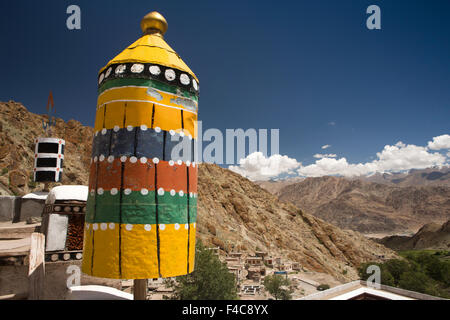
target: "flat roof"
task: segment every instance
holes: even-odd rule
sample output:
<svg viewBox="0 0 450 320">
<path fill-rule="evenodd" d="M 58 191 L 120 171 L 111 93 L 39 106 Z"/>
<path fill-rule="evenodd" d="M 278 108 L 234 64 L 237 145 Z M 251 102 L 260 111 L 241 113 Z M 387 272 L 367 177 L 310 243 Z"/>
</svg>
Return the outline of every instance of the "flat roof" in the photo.
<svg viewBox="0 0 450 320">
<path fill-rule="evenodd" d="M 83 201 L 87 201 L 88 195 L 88 187 L 80 185 L 61 185 L 63 186 L 58 186 L 51 189 L 46 200 L 46 204 L 52 204 L 56 202 L 54 201 L 61 200 L 70 200 Z"/>
<path fill-rule="evenodd" d="M 366 281 L 358 280 L 338 286 L 300 298 L 299 300 L 348 300 L 365 294 L 391 300 L 448 300 L 443 298 L 442 298 L 420 293 L 394 287 L 383 285 L 379 285 L 379 288 L 368 286 Z"/>
</svg>

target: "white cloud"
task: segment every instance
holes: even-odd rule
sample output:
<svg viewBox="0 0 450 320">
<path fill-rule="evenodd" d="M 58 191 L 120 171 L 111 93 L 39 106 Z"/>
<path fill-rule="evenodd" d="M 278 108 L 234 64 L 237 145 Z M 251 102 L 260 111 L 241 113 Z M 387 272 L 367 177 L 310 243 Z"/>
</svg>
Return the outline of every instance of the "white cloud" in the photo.
<svg viewBox="0 0 450 320">
<path fill-rule="evenodd" d="M 446 161 L 446 155 L 450 159 L 450 151 L 445 155 L 439 152 L 434 152 L 430 150 L 440 150 L 446 148 L 448 141 L 449 135 L 443 135 L 438 137 L 434 137 L 432 142 L 428 142 L 428 147 L 425 146 L 409 145 L 399 142 L 394 145 L 386 145 L 380 152 L 376 153 L 376 159 L 369 162 L 361 163 L 349 163 L 346 158 L 341 158 L 337 159 L 335 154 L 317 154 L 313 156 L 319 159 L 312 164 L 304 166 L 295 159 L 289 158 L 288 156 L 274 155 L 268 158 L 263 156 L 262 152 L 256 152 L 251 154 L 244 159 L 240 159 L 239 166 L 230 166 L 229 169 L 252 180 L 267 180 L 276 178 L 282 174 L 293 174 L 295 171 L 299 176 L 314 177 L 329 175 L 352 176 L 366 175 L 373 174 L 377 172 L 382 173 L 403 171 L 413 169 L 422 169 L 436 166 L 438 167 L 450 165 Z"/>
<path fill-rule="evenodd" d="M 450 135 L 448 134 L 444 134 L 444 135 L 433 137 L 433 141 L 428 142 L 428 148 L 432 150 L 450 149 Z"/>
<path fill-rule="evenodd" d="M 321 159 L 324 158 L 335 158 L 338 156 L 335 154 L 315 154 L 314 157 L 315 158 Z"/>
<path fill-rule="evenodd" d="M 331 147 L 332 146 L 327 144 L 325 145 L 324 145 L 320 148 L 325 149 L 326 149 Z"/>
<path fill-rule="evenodd" d="M 269 158 L 265 157 L 261 152 L 255 152 L 245 157 L 247 158 L 239 160 L 239 166 L 229 166 L 229 169 L 253 181 L 258 180 L 262 181 L 274 178 L 284 173 L 290 174 L 302 164 L 295 159 L 290 158 L 287 156 L 282 156 L 278 154 L 270 156 Z"/>
<path fill-rule="evenodd" d="M 365 175 L 376 172 L 381 172 L 400 171 L 412 169 L 421 169 L 436 166 L 441 166 L 445 164 L 446 158 L 441 154 L 436 152 L 434 153 L 429 152 L 426 147 L 411 145 L 407 145 L 401 142 L 394 145 L 386 145 L 382 151 L 377 153 L 377 159 L 371 162 L 354 164 L 347 162 L 346 158 L 335 159 L 331 158 L 325 158 L 318 160 L 313 164 L 300 167 L 297 171 L 302 176 L 309 176 L 314 177 L 328 175 L 333 175 L 352 176 Z"/>
</svg>

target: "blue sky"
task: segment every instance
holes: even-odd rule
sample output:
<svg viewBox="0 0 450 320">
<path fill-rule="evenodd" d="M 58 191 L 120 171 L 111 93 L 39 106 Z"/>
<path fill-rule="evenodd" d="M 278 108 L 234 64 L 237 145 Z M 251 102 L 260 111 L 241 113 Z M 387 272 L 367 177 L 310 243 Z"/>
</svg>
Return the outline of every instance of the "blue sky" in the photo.
<svg viewBox="0 0 450 320">
<path fill-rule="evenodd" d="M 2 75 L 0 82 L 0 101 L 15 100 L 21 102 L 32 112 L 44 114 L 48 93 L 52 89 L 58 116 L 66 120 L 75 119 L 92 126 L 94 122 L 98 70 L 123 49 L 140 37 L 140 20 L 147 13 L 154 10 L 161 12 L 168 21 L 170 27 L 164 38 L 180 55 L 200 79 L 201 90 L 199 119 L 203 121 L 203 128 L 280 128 L 280 153 L 307 165 L 315 162 L 314 153 L 331 153 L 352 163 L 365 163 L 373 160 L 385 145 L 395 145 L 398 141 L 423 147 L 435 137 L 449 133 L 450 105 L 450 1 L 442 0 L 424 1 L 348 1 L 206 1 L 66 1 L 56 0 L 46 1 L 2 0 L 0 24 Z M 66 8 L 72 4 L 80 5 L 82 30 L 71 31 L 66 28 Z M 381 8 L 382 30 L 366 29 L 366 8 L 373 3 Z M 325 144 L 332 145 L 327 150 L 320 149 Z M 446 148 L 435 151 L 445 155 Z"/>
</svg>

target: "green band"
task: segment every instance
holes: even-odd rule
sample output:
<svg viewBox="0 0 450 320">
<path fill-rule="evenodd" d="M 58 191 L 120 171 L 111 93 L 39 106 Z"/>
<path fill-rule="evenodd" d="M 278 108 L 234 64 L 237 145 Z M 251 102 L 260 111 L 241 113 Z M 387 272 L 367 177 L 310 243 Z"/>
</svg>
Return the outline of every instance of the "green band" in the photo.
<svg viewBox="0 0 450 320">
<path fill-rule="evenodd" d="M 141 192 L 133 191 L 128 195 L 122 194 L 122 202 L 120 204 L 121 194 L 111 195 L 108 191 L 101 195 L 96 194 L 93 196 L 89 195 L 87 203 L 86 222 L 91 223 L 98 223 L 109 222 L 127 224 L 156 224 L 156 211 L 158 211 L 158 224 L 184 224 L 188 223 L 188 200 L 187 195 L 180 196 L 176 194 L 172 197 L 168 191 L 163 195 L 158 195 L 158 205 L 156 205 L 155 196 L 155 192 L 151 191 L 146 195 L 142 195 Z M 189 223 L 196 223 L 197 209 L 197 198 L 189 197 L 189 212 L 190 218 Z"/>
<path fill-rule="evenodd" d="M 123 78 L 119 79 L 115 79 L 107 81 L 97 90 L 99 95 L 105 91 L 112 88 L 128 86 L 135 86 L 150 87 L 174 94 L 180 94 L 184 97 L 191 99 L 198 102 L 198 98 L 196 95 L 184 90 L 180 89 L 177 87 L 169 85 L 159 81 L 147 79 L 131 78 Z"/>
</svg>

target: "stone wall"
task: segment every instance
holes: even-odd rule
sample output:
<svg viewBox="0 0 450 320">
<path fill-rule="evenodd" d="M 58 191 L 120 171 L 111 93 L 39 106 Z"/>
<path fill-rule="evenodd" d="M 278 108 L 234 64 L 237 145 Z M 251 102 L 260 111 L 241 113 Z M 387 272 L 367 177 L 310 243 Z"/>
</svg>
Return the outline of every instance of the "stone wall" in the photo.
<svg viewBox="0 0 450 320">
<path fill-rule="evenodd" d="M 45 200 L 35 199 L 21 199 L 21 205 L 20 216 L 18 220 L 19 221 L 26 221 L 28 218 L 33 217 L 41 217 L 45 204 Z"/>
<path fill-rule="evenodd" d="M 20 216 L 21 204 L 21 199 L 20 197 L 10 196 L 0 196 L 0 222 L 4 222 L 13 221 L 14 217 L 16 216 Z"/>
<path fill-rule="evenodd" d="M 45 200 L 37 199 L 24 199 L 20 197 L 10 196 L 0 196 L 0 222 L 4 222 L 13 221 L 13 222 L 26 221 L 30 217 L 41 217 L 45 203 Z"/>
</svg>

